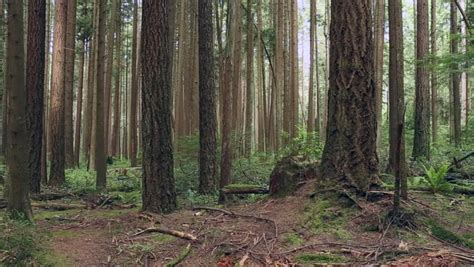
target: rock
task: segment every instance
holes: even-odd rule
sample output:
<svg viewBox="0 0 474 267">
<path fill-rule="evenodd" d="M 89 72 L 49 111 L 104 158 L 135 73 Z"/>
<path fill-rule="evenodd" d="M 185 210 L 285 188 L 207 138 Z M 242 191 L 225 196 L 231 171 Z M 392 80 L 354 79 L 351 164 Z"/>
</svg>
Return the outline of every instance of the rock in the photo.
<svg viewBox="0 0 474 267">
<path fill-rule="evenodd" d="M 296 191 L 296 190 L 301 183 L 307 180 L 312 179 L 316 177 L 319 171 L 319 162 L 315 161 L 311 161 L 303 157 L 291 156 L 282 159 L 277 163 L 273 170 L 271 174 L 270 181 L 270 195 L 273 196 L 280 197 L 288 195 Z"/>
</svg>

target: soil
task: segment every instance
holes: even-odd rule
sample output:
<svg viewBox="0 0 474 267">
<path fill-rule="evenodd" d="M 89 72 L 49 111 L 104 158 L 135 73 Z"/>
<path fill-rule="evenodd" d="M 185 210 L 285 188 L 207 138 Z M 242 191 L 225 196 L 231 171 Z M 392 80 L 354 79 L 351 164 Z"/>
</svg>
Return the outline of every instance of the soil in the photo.
<svg viewBox="0 0 474 267">
<path fill-rule="evenodd" d="M 453 266 L 469 263 L 463 257 L 472 258 L 474 252 L 466 248 L 450 245 L 430 237 L 424 225 L 415 225 L 403 228 L 398 227 L 380 216 L 390 210 L 391 202 L 390 194 L 374 204 L 361 199 L 350 208 L 326 207 L 323 214 L 331 214 L 331 218 L 323 218 L 324 225 L 317 231 L 312 226 L 311 205 L 318 205 L 318 199 L 312 201 L 308 196 L 314 187 L 313 183 L 307 183 L 292 196 L 278 199 L 268 199 L 248 204 L 233 203 L 223 207 L 211 207 L 217 210 L 184 209 L 168 215 L 142 213 L 136 208 L 126 209 L 108 206 L 88 210 L 46 211 L 36 210 L 38 227 L 49 234 L 48 245 L 55 266 L 163 266 L 185 254 L 178 266 L 265 266 L 294 266 L 300 264 L 316 264 L 320 266 L 332 261 L 342 264 L 388 264 L 410 266 L 420 265 Z M 458 206 L 449 208 L 450 202 L 445 199 L 441 200 L 446 206 L 433 205 L 442 197 L 422 192 L 414 192 L 406 205 L 427 216 L 442 217 L 444 225 L 454 225 L 458 234 L 474 232 L 473 216 L 465 212 L 463 221 L 452 222 L 449 218 L 460 218 Z M 197 242 L 158 233 L 152 233 L 133 236 L 137 232 L 151 227 L 162 227 L 191 234 L 197 237 Z M 461 203 L 470 206 L 461 210 L 473 210 L 473 200 Z M 340 218 L 349 219 L 343 224 L 338 224 Z M 188 255 L 186 249 L 189 244 L 190 248 Z"/>
</svg>

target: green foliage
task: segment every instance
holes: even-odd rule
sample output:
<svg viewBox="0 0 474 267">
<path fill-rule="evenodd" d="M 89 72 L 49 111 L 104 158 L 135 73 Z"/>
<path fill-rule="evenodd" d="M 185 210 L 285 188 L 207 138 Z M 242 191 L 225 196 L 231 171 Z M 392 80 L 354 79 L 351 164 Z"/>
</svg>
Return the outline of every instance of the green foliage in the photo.
<svg viewBox="0 0 474 267">
<path fill-rule="evenodd" d="M 301 264 L 324 264 L 339 263 L 343 263 L 347 261 L 345 257 L 328 253 L 303 253 L 296 256 L 296 261 Z"/>
<path fill-rule="evenodd" d="M 443 164 L 437 167 L 431 166 L 428 168 L 425 166 L 423 166 L 424 170 L 425 170 L 424 183 L 427 184 L 433 193 L 446 192 L 451 192 L 452 190 L 452 185 L 445 179 L 445 175 L 446 175 L 449 169 L 449 164 Z"/>
<path fill-rule="evenodd" d="M 26 220 L 11 220 L 7 218 L 0 219 L 0 231 L 2 234 L 2 238 L 0 238 L 0 265 L 5 266 L 21 266 L 28 265 L 33 263 L 35 254 L 40 252 L 41 235 L 35 231 L 35 226 Z"/>
<path fill-rule="evenodd" d="M 322 146 L 319 139 L 319 134 L 316 132 L 308 133 L 304 127 L 298 128 L 298 133 L 296 137 L 290 140 L 288 144 L 282 147 L 278 153 L 279 158 L 283 158 L 289 156 L 302 156 L 313 160 L 320 159 L 322 152 Z M 288 137 L 285 133 L 286 136 L 283 136 L 283 139 L 288 139 Z"/>
</svg>

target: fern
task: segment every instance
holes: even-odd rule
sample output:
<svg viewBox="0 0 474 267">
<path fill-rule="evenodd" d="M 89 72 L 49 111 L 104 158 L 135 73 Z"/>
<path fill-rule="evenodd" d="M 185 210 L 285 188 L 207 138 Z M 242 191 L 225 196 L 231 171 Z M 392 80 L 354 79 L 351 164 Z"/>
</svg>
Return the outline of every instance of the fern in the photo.
<svg viewBox="0 0 474 267">
<path fill-rule="evenodd" d="M 425 175 L 423 178 L 424 183 L 430 188 L 433 193 L 446 192 L 451 192 L 452 190 L 452 186 L 445 178 L 446 175 L 449 169 L 449 165 L 447 164 L 443 164 L 437 167 L 431 166 L 428 169 L 427 167 L 423 165 L 423 167 L 425 171 Z"/>
</svg>

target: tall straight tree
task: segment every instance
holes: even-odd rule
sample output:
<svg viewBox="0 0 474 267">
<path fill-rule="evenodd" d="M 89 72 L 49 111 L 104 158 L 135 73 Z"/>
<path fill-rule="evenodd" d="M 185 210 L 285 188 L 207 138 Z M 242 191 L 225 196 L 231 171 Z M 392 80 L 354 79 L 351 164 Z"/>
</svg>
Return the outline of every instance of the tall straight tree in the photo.
<svg viewBox="0 0 474 267">
<path fill-rule="evenodd" d="M 42 177 L 41 168 L 43 132 L 43 112 L 44 108 L 43 104 L 44 92 L 45 46 L 46 24 L 46 0 L 29 0 L 28 17 L 27 51 L 26 74 L 28 78 L 26 86 L 27 100 L 27 127 L 29 134 L 29 157 L 30 183 L 30 191 L 34 193 L 39 193 Z"/>
<path fill-rule="evenodd" d="M 390 128 L 389 133 L 390 150 L 389 155 L 391 163 L 389 168 L 393 169 L 396 178 L 395 189 L 395 209 L 397 210 L 400 202 L 401 188 L 406 186 L 405 180 L 405 149 L 403 129 L 404 119 L 404 74 L 403 31 L 402 6 L 400 0 L 388 0 L 389 18 L 389 48 L 390 52 L 389 57 L 389 119 Z"/>
<path fill-rule="evenodd" d="M 173 170 L 173 156 L 171 110 L 171 85 L 172 73 L 170 30 L 170 12 L 171 0 L 143 0 L 142 39 L 141 57 L 142 61 L 142 130 L 143 168 L 143 190 L 142 194 L 143 204 L 142 210 L 168 213 L 176 209 L 177 204 Z"/>
<path fill-rule="evenodd" d="M 217 145 L 216 137 L 217 133 L 216 106 L 216 97 L 214 73 L 213 36 L 212 5 L 212 0 L 199 0 L 198 5 L 198 33 L 199 55 L 199 121 L 200 141 L 199 164 L 200 168 L 199 189 L 200 193 L 211 193 L 216 189 L 217 167 L 217 161 L 216 157 Z"/>
<path fill-rule="evenodd" d="M 376 90 L 376 104 L 377 126 L 377 147 L 379 150 L 381 146 L 382 128 L 382 106 L 383 84 L 383 77 L 384 41 L 385 1 L 383 0 L 375 0 L 374 21 L 375 55 L 374 53 L 374 78 Z"/>
<path fill-rule="evenodd" d="M 458 72 L 458 66 L 456 62 L 452 63 L 453 72 L 451 75 L 452 105 L 453 131 L 453 140 L 456 147 L 459 147 L 461 139 L 461 106 L 460 83 L 460 76 Z M 454 55 L 458 53 L 458 42 L 457 37 L 458 33 L 457 8 L 455 2 L 451 0 L 450 17 L 450 39 L 451 37 L 450 47 L 451 53 Z"/>
<path fill-rule="evenodd" d="M 137 149 L 137 121 L 138 87 L 137 58 L 138 48 L 137 49 L 138 33 L 138 4 L 137 0 L 134 0 L 133 23 L 132 52 L 131 71 L 131 82 L 130 103 L 129 122 L 128 126 L 129 142 L 129 150 L 128 148 L 130 162 L 132 167 L 135 167 L 137 163 L 136 157 Z"/>
<path fill-rule="evenodd" d="M 105 65 L 105 32 L 107 12 L 106 7 L 107 2 L 100 0 L 95 0 L 99 2 L 97 11 L 98 19 L 97 35 L 98 39 L 96 71 L 95 75 L 97 80 L 95 90 L 96 101 L 95 138 L 95 157 L 96 179 L 96 188 L 102 190 L 106 188 L 106 171 L 107 167 L 106 159 L 105 130 L 104 105 L 104 99 L 105 95 L 104 90 L 105 85 L 104 81 Z"/>
<path fill-rule="evenodd" d="M 66 39 L 67 7 L 67 0 L 57 0 L 55 4 L 55 15 L 54 34 L 52 71 L 51 98 L 49 121 L 50 125 L 49 131 L 51 148 L 51 163 L 49 184 L 55 186 L 61 186 L 65 181 L 65 95 L 65 49 Z"/>
<path fill-rule="evenodd" d="M 74 153 L 73 144 L 74 140 L 73 122 L 73 97 L 75 57 L 76 22 L 76 0 L 68 0 L 67 7 L 67 16 L 66 37 L 65 60 L 65 81 L 64 85 L 65 95 L 65 133 L 64 137 L 65 143 L 65 164 L 66 168 L 72 168 L 74 165 Z"/>
<path fill-rule="evenodd" d="M 428 0 L 417 0 L 417 10 L 416 23 L 417 27 L 416 34 L 416 57 L 419 63 L 416 66 L 415 97 L 415 128 L 413 148 L 413 158 L 416 159 L 422 158 L 429 159 L 430 155 L 430 98 L 429 75 L 427 67 L 419 61 L 425 60 L 429 54 L 429 45 L 428 4 Z"/>
<path fill-rule="evenodd" d="M 7 9 L 8 13 L 7 20 L 6 74 L 5 87 L 8 93 L 8 100 L 7 123 L 8 127 L 7 132 L 7 169 L 8 173 L 7 180 L 6 196 L 7 202 L 7 212 L 14 217 L 24 217 L 32 221 L 32 212 L 28 196 L 29 179 L 28 149 L 28 140 L 26 120 L 26 104 L 27 94 L 25 88 L 25 71 L 23 9 L 24 2 L 20 0 L 7 2 Z"/>
<path fill-rule="evenodd" d="M 321 164 L 321 185 L 330 187 L 349 188 L 359 193 L 367 192 L 373 184 L 378 183 L 378 160 L 376 150 L 376 132 L 377 124 L 375 110 L 375 89 L 373 81 L 374 71 L 373 55 L 374 51 L 372 32 L 371 0 L 348 1 L 344 0 L 333 0 L 331 6 L 330 45 L 330 78 L 328 110 L 328 126 Z"/>
</svg>

